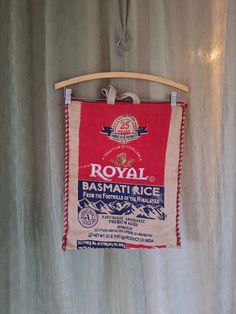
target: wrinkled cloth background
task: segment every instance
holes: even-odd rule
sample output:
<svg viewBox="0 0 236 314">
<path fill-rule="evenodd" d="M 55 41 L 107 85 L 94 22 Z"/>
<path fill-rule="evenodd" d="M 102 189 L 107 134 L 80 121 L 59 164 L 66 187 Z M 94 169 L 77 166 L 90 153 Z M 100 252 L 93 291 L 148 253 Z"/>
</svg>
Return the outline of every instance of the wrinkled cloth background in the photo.
<svg viewBox="0 0 236 314">
<path fill-rule="evenodd" d="M 111 314 L 235 314 L 236 239 L 236 162 L 235 128 L 236 116 L 236 2 L 232 0 L 155 0 L 128 0 L 127 29 L 128 43 L 117 49 L 116 44 L 125 27 L 125 1 L 109 0 L 52 0 L 32 1 L 2 0 L 0 4 L 1 25 L 0 44 L 1 48 L 0 63 L 1 70 L 0 159 L 1 171 L 0 222 L 0 312 L 4 314 L 48 313 L 53 314 Z M 64 153 L 64 119 L 63 104 L 63 91 L 53 91 L 54 82 L 82 74 L 111 70 L 137 71 L 155 74 L 190 85 L 191 91 L 189 95 L 181 94 L 180 98 L 189 102 L 187 118 L 183 165 L 181 219 L 182 249 L 116 251 L 112 250 L 84 251 L 63 253 L 60 247 L 63 225 Z M 171 89 L 154 83 L 130 80 L 110 80 L 119 91 L 135 91 L 143 98 L 157 100 L 166 99 Z M 109 79 L 78 84 L 73 87 L 73 93 L 81 97 L 99 96 L 99 89 L 108 85 Z"/>
</svg>

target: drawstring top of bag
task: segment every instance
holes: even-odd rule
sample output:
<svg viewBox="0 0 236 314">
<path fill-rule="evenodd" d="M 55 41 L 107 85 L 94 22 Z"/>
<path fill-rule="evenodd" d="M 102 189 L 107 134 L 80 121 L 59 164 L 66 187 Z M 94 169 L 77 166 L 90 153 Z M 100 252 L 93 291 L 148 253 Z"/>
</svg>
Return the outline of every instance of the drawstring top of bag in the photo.
<svg viewBox="0 0 236 314">
<path fill-rule="evenodd" d="M 101 91 L 101 94 L 105 96 L 107 101 L 107 104 L 115 104 L 115 101 L 118 100 L 123 100 L 131 97 L 133 104 L 140 104 L 140 99 L 137 94 L 136 94 L 132 92 L 126 92 L 119 95 L 117 95 L 116 90 L 112 85 L 109 85 L 107 89 L 105 88 L 104 87 Z"/>
</svg>

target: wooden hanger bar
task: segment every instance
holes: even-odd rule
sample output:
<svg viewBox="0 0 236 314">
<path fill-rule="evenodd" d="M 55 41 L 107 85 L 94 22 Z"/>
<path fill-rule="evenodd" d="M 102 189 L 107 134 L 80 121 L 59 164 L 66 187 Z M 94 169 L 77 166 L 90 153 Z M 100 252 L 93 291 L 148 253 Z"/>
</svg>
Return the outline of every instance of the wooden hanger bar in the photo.
<svg viewBox="0 0 236 314">
<path fill-rule="evenodd" d="M 56 90 L 64 87 L 82 82 L 99 79 L 112 78 L 120 78 L 137 79 L 151 81 L 166 85 L 181 90 L 185 92 L 189 92 L 189 87 L 185 85 L 164 78 L 160 76 L 153 75 L 141 73 L 131 72 L 98 72 L 100 73 L 96 73 L 88 74 L 71 78 L 67 80 L 59 82 L 54 85 L 54 89 Z"/>
</svg>

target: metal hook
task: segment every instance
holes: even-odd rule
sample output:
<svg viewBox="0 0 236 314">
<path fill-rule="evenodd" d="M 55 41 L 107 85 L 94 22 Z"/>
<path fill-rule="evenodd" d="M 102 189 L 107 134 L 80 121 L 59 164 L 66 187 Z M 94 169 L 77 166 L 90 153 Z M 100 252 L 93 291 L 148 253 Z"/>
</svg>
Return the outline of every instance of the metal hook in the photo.
<svg viewBox="0 0 236 314">
<path fill-rule="evenodd" d="M 129 36 L 127 32 L 126 32 L 122 34 L 119 38 L 116 45 L 118 50 L 118 54 L 122 57 L 124 56 L 124 53 L 128 51 L 130 47 L 130 40 Z"/>
<path fill-rule="evenodd" d="M 127 34 L 125 33 L 126 34 L 122 34 L 118 40 L 117 43 L 116 47 L 117 45 L 117 49 L 122 43 L 124 45 L 130 41 L 128 37 L 127 39 Z"/>
</svg>

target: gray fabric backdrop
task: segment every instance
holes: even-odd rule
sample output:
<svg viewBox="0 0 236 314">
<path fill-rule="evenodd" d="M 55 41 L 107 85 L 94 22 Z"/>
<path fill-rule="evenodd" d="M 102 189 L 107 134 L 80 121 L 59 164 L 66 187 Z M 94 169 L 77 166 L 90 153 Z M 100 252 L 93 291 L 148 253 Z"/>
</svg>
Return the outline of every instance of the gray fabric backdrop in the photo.
<svg viewBox="0 0 236 314">
<path fill-rule="evenodd" d="M 0 251 L 0 313 L 23 314 L 63 314 L 111 314 L 227 314 L 236 313 L 235 296 L 235 250 L 236 158 L 235 133 L 236 111 L 236 20 L 236 0 L 129 0 L 128 5 L 127 32 L 130 40 L 121 59 L 116 43 L 125 25 L 124 2 L 116 0 L 50 0 L 32 1 L 2 0 L 0 4 L 1 12 L 1 67 L 0 162 L 1 166 Z M 63 225 L 64 139 L 64 124 L 62 92 L 53 90 L 53 83 L 74 76 L 98 71 L 123 70 L 157 74 L 189 85 L 191 89 L 189 96 L 181 95 L 190 104 L 187 117 L 182 186 L 181 223 L 182 249 L 119 251 L 88 251 L 63 253 L 60 248 Z M 157 84 L 130 80 L 111 80 L 120 91 L 134 90 L 142 97 L 159 100 L 167 97 L 170 89 Z M 82 96 L 97 96 L 100 88 L 107 85 L 109 81 L 95 81 L 78 85 L 73 89 L 75 94 Z"/>
</svg>

